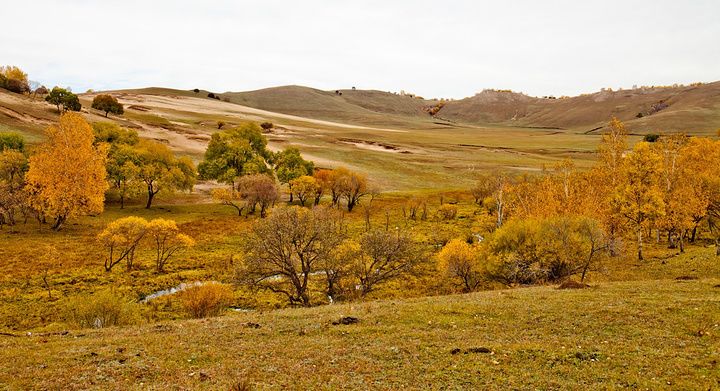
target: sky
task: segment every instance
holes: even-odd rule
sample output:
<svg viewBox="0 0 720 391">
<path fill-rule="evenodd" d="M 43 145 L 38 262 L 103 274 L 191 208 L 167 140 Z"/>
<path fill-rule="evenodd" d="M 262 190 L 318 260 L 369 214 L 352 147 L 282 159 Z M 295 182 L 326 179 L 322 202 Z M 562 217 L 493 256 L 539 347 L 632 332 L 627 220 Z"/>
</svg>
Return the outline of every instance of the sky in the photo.
<svg viewBox="0 0 720 391">
<path fill-rule="evenodd" d="M 75 92 L 138 88 L 155 86 L 189 90 L 196 88 L 217 92 L 254 90 L 284 85 L 300 85 L 326 90 L 353 88 L 412 93 L 428 98 L 463 99 L 487 88 L 508 89 L 534 96 L 572 96 L 609 89 L 719 81 L 720 73 L 720 1 L 612 0 L 599 1 L 519 0 L 494 1 L 290 0 L 241 1 L 235 0 L 0 0 L 4 14 L 0 36 L 0 65 L 17 65 L 33 80 L 48 86 L 70 87 Z"/>
</svg>

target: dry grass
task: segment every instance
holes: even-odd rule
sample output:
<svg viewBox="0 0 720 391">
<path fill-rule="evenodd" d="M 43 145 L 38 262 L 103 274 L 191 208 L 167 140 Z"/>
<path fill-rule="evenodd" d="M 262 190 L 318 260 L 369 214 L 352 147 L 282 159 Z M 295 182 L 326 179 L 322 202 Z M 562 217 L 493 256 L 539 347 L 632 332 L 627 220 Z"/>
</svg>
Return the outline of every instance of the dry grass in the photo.
<svg viewBox="0 0 720 391">
<path fill-rule="evenodd" d="M 679 282 L 671 280 L 599 284 L 584 290 L 554 290 L 551 286 L 399 301 L 386 301 L 261 312 L 238 313 L 199 321 L 177 321 L 138 327 L 76 332 L 63 336 L 0 337 L 2 348 L 0 382 L 9 388 L 64 389 L 227 389 L 244 382 L 258 389 L 454 389 L 713 389 L 720 386 L 718 278 Z M 345 315 L 360 319 L 359 323 L 332 325 Z"/>
</svg>

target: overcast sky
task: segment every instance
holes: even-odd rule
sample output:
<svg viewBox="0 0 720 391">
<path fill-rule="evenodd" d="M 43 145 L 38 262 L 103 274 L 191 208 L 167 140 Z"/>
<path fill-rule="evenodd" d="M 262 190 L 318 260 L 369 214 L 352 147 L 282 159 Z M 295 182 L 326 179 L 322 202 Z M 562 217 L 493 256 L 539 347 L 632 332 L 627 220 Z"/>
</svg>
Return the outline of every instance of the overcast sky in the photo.
<svg viewBox="0 0 720 391">
<path fill-rule="evenodd" d="M 598 91 L 601 87 L 629 88 L 633 85 L 663 85 L 720 81 L 720 0 L 697 0 L 513 1 L 465 1 L 445 0 L 423 1 L 296 1 L 76 0 L 3 0 L 2 33 L 0 37 L 0 65 L 17 65 L 32 79 L 49 86 L 71 87 L 76 92 L 156 86 L 184 89 L 199 88 L 217 92 L 244 91 L 293 84 L 328 90 L 350 88 L 413 92 L 428 98 L 464 98 L 488 88 L 510 89 L 532 95 L 574 95 Z"/>
</svg>

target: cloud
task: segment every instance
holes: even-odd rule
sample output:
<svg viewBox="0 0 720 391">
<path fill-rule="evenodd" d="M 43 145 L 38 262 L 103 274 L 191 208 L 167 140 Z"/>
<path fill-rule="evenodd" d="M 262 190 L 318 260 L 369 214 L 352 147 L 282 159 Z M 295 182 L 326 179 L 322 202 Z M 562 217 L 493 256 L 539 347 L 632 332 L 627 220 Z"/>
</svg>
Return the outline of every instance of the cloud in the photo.
<svg viewBox="0 0 720 391">
<path fill-rule="evenodd" d="M 199 87 L 217 91 L 255 89 L 285 84 L 305 84 L 325 90 L 352 86 L 397 91 L 404 89 L 428 97 L 464 97 L 488 87 L 521 90 L 532 95 L 574 95 L 607 87 L 629 87 L 633 84 L 667 84 L 717 80 L 717 65 L 720 61 L 720 25 L 713 20 L 720 12 L 720 2 L 610 1 L 591 3 L 572 1 L 537 2 L 528 0 L 507 2 L 427 1 L 280 1 L 254 2 L 216 1 L 202 3 L 194 1 L 44 1 L 14 2 L 8 6 L 9 14 L 24 15 L 28 18 L 5 18 L 6 30 L 23 33 L 1 35 L 2 61 L 22 67 L 32 78 L 48 85 L 72 85 L 76 91 L 161 86 L 188 89 Z"/>
</svg>

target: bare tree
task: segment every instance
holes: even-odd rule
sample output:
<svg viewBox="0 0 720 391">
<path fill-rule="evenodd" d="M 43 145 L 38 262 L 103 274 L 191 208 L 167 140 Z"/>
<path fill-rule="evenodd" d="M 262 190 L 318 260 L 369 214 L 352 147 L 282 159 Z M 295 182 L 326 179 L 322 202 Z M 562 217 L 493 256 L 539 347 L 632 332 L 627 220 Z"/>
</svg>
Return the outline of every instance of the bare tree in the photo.
<svg viewBox="0 0 720 391">
<path fill-rule="evenodd" d="M 395 231 L 376 230 L 362 236 L 360 240 L 360 251 L 352 268 L 352 272 L 359 282 L 361 297 L 364 297 L 383 283 L 410 274 L 421 258 L 421 252 L 410 233 Z"/>
<path fill-rule="evenodd" d="M 282 207 L 275 210 L 269 217 L 258 222 L 253 228 L 246 245 L 244 262 L 238 273 L 238 279 L 255 287 L 265 289 L 285 295 L 290 303 L 307 307 L 311 306 L 310 287 L 310 280 L 313 275 L 322 273 L 321 263 L 329 257 L 332 250 L 341 243 L 344 235 L 344 228 L 342 222 L 335 213 L 320 207 L 311 210 L 295 206 L 287 208 Z"/>
</svg>

